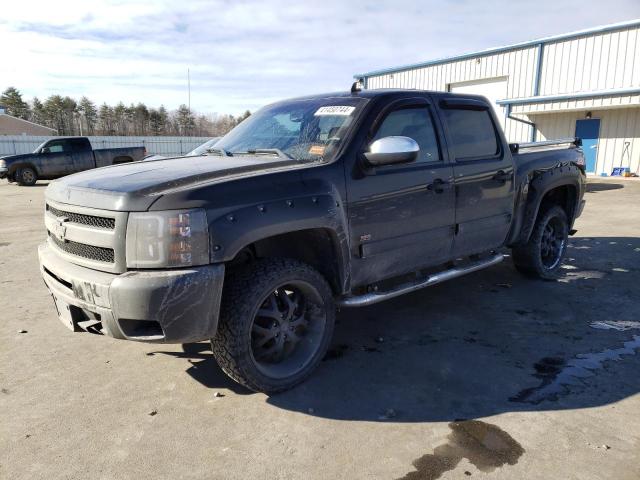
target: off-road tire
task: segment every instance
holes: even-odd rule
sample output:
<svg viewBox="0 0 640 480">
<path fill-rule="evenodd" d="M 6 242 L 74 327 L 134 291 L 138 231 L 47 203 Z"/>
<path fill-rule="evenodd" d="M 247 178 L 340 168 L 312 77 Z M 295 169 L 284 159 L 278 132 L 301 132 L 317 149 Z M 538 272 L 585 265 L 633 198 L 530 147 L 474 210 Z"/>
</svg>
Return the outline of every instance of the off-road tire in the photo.
<svg viewBox="0 0 640 480">
<path fill-rule="evenodd" d="M 541 209 L 528 242 L 524 245 L 516 247 L 512 249 L 512 257 L 516 269 L 527 276 L 540 278 L 546 280 L 554 280 L 558 278 L 560 274 L 560 268 L 565 254 L 568 241 L 568 233 L 569 227 L 566 213 L 559 205 L 551 205 Z M 559 234 L 563 241 L 559 257 L 552 265 L 545 265 L 542 258 L 543 244 L 543 237 L 545 229 L 552 221 L 555 228 L 560 229 Z"/>
<path fill-rule="evenodd" d="M 14 175 L 15 181 L 21 186 L 31 186 L 35 185 L 38 177 L 36 171 L 31 167 L 22 167 L 17 170 Z"/>
<path fill-rule="evenodd" d="M 217 334 L 211 341 L 214 356 L 222 370 L 235 381 L 251 390 L 271 394 L 287 390 L 304 381 L 318 365 L 326 353 L 332 337 L 335 319 L 335 309 L 331 288 L 323 276 L 309 265 L 296 260 L 284 258 L 270 258 L 258 260 L 244 267 L 228 272 L 223 291 Z M 318 349 L 306 366 L 296 373 L 286 378 L 275 378 L 265 375 L 256 365 L 252 352 L 251 331 L 255 315 L 265 296 L 274 290 L 277 285 L 296 280 L 305 282 L 313 287 L 322 299 L 325 311 L 325 324 Z"/>
</svg>

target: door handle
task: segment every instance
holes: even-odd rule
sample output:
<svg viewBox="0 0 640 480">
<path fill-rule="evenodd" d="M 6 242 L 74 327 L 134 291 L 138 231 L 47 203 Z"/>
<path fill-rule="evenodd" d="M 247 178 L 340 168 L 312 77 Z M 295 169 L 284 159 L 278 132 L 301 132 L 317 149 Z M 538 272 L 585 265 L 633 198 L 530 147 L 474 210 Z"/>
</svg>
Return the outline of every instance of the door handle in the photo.
<svg viewBox="0 0 640 480">
<path fill-rule="evenodd" d="M 492 179 L 503 183 L 511 179 L 513 174 L 509 173 L 508 173 L 503 170 L 499 170 L 492 178 Z"/>
<path fill-rule="evenodd" d="M 451 188 L 451 183 L 448 181 L 443 180 L 440 178 L 436 178 L 433 182 L 427 185 L 427 189 L 428 191 L 432 191 L 436 193 L 442 193 L 447 189 Z"/>
</svg>

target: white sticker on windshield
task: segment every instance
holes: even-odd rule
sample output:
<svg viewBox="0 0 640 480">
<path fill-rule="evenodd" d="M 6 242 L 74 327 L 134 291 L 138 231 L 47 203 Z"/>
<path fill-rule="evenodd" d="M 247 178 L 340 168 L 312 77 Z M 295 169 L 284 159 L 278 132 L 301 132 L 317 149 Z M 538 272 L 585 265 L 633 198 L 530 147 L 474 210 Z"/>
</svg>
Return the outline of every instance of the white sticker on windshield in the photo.
<svg viewBox="0 0 640 480">
<path fill-rule="evenodd" d="M 351 106 L 323 106 L 318 109 L 314 114 L 314 116 L 326 116 L 330 115 L 339 116 L 350 116 L 355 109 L 355 107 Z"/>
</svg>

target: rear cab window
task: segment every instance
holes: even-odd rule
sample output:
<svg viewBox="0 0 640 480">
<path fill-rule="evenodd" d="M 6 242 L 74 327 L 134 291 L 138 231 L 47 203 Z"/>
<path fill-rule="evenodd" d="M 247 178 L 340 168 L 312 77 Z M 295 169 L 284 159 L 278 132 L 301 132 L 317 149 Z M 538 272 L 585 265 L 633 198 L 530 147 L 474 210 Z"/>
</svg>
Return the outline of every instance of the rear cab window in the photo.
<svg viewBox="0 0 640 480">
<path fill-rule="evenodd" d="M 494 157 L 499 154 L 499 146 L 497 134 L 492 118 L 488 110 L 477 110 L 448 108 L 442 110 L 451 140 L 455 158 L 459 160 L 478 158 Z"/>
<path fill-rule="evenodd" d="M 91 148 L 90 144 L 88 140 L 84 138 L 77 138 L 73 139 L 70 139 L 69 142 L 71 146 L 71 150 L 75 152 L 82 152 L 91 150 Z"/>
</svg>

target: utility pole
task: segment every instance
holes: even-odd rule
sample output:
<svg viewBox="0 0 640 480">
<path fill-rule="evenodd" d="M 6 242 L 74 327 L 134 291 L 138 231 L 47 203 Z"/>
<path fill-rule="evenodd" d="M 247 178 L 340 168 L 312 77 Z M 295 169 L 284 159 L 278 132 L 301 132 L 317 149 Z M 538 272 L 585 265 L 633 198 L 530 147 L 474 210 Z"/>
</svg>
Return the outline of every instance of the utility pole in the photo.
<svg viewBox="0 0 640 480">
<path fill-rule="evenodd" d="M 188 109 L 190 115 L 191 113 L 191 108 L 190 104 L 191 104 L 190 85 L 190 70 L 189 67 L 187 72 L 188 80 Z"/>
</svg>

